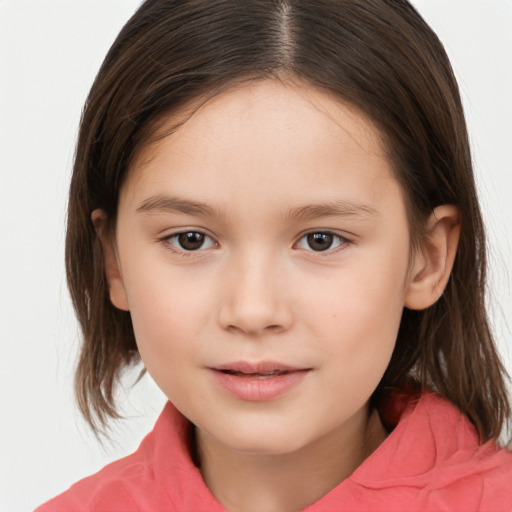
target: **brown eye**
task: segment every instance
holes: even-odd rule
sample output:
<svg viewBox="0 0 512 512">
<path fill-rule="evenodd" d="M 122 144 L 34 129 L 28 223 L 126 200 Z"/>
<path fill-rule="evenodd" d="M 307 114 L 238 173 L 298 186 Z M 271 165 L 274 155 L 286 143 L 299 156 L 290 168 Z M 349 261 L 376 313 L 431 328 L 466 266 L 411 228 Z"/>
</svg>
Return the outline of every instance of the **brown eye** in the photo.
<svg viewBox="0 0 512 512">
<path fill-rule="evenodd" d="M 161 242 L 175 253 L 179 253 L 184 256 L 186 253 L 199 252 L 218 247 L 217 242 L 205 233 L 200 231 L 184 231 L 169 235 L 161 239 Z"/>
<path fill-rule="evenodd" d="M 205 241 L 206 236 L 202 233 L 198 232 L 187 232 L 176 235 L 177 241 L 179 245 L 183 250 L 190 251 L 194 251 L 200 249 L 203 245 Z"/>
<path fill-rule="evenodd" d="M 327 253 L 334 252 L 338 249 L 342 249 L 346 246 L 350 244 L 350 241 L 338 234 L 328 231 L 312 231 L 314 232 L 307 233 L 302 236 L 294 246 L 294 248 L 304 250 L 311 252 L 325 252 Z"/>
<path fill-rule="evenodd" d="M 161 239 L 161 242 L 166 246 L 170 248 L 173 252 L 182 253 L 196 252 L 202 250 L 213 248 L 219 245 L 208 235 L 200 231 L 184 231 L 167 236 Z"/>
<path fill-rule="evenodd" d="M 334 239 L 334 235 L 327 233 L 311 233 L 306 236 L 307 244 L 313 251 L 324 251 L 329 249 L 332 247 Z"/>
</svg>

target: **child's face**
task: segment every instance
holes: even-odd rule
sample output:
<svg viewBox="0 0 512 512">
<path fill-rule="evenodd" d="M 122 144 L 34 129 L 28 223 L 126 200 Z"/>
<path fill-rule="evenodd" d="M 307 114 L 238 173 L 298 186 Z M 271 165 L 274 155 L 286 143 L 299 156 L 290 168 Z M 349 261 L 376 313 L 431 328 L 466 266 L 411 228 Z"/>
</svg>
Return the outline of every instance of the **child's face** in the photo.
<svg viewBox="0 0 512 512">
<path fill-rule="evenodd" d="M 286 85 L 269 80 L 232 89 L 207 102 L 176 133 L 141 151 L 121 192 L 116 240 L 120 277 L 110 268 L 111 299 L 119 307 L 130 310 L 139 350 L 147 369 L 171 401 L 208 437 L 238 451 L 266 453 L 286 453 L 305 447 L 324 436 L 353 430 L 366 414 L 368 400 L 383 375 L 393 351 L 408 285 L 409 236 L 405 204 L 375 127 L 356 112 L 315 88 Z"/>
</svg>

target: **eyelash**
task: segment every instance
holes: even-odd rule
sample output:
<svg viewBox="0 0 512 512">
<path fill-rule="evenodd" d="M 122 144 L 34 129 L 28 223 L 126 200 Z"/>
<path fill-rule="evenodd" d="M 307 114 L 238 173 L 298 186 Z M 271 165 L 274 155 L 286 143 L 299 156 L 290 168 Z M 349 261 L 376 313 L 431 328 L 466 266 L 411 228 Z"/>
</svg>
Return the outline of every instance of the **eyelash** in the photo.
<svg viewBox="0 0 512 512">
<path fill-rule="evenodd" d="M 303 234 L 299 239 L 294 245 L 295 248 L 298 244 L 305 240 L 310 236 L 315 235 L 327 236 L 332 237 L 333 241 L 337 240 L 339 244 L 335 247 L 329 246 L 326 250 L 315 251 L 311 249 L 311 245 L 308 249 L 303 249 L 309 252 L 311 252 L 319 256 L 326 256 L 331 255 L 337 253 L 345 248 L 352 242 L 349 239 L 341 235 L 331 231 L 323 230 L 315 230 Z M 308 241 L 304 242 L 309 245 Z"/>
<path fill-rule="evenodd" d="M 194 253 L 199 253 L 205 250 L 203 242 L 197 249 L 188 250 L 182 247 L 178 247 L 173 242 L 174 239 L 179 245 L 179 237 L 183 235 L 197 235 L 204 237 L 205 240 L 209 240 L 211 245 L 205 249 L 213 247 L 218 247 L 219 245 L 214 239 L 202 231 L 196 230 L 187 230 L 175 233 L 166 236 L 160 239 L 172 252 L 183 257 L 189 257 L 194 255 Z M 308 252 L 312 252 L 321 256 L 326 256 L 341 251 L 348 245 L 352 243 L 349 239 L 331 231 L 316 230 L 304 233 L 294 245 L 295 249 L 303 240 L 307 240 L 309 236 L 316 235 L 332 237 L 333 241 L 337 240 L 339 244 L 335 247 L 329 246 L 326 250 L 313 251 L 308 241 L 304 242 L 309 245 L 309 249 L 303 248 L 299 248 Z"/>
<path fill-rule="evenodd" d="M 182 257 L 190 257 L 199 254 L 193 254 L 201 252 L 205 250 L 203 247 L 204 243 L 196 250 L 188 250 L 182 247 L 181 248 L 174 244 L 173 241 L 174 239 L 178 245 L 179 243 L 179 237 L 183 235 L 196 235 L 203 236 L 205 240 L 209 240 L 212 247 L 219 245 L 214 239 L 202 231 L 190 229 L 192 230 L 188 230 L 182 231 L 168 235 L 159 240 L 172 252 Z"/>
</svg>

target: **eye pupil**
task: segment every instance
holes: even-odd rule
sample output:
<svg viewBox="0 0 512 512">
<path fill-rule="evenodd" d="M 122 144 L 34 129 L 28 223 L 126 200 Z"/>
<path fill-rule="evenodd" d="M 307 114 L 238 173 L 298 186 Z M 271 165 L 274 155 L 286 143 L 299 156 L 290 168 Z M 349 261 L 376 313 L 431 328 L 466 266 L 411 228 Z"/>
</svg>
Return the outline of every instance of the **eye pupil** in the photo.
<svg viewBox="0 0 512 512">
<path fill-rule="evenodd" d="M 307 235 L 307 241 L 308 245 L 312 250 L 319 251 L 323 251 L 327 250 L 332 246 L 333 242 L 333 235 L 328 233 L 311 233 Z"/>
<path fill-rule="evenodd" d="M 179 244 L 182 248 L 186 250 L 191 251 L 199 249 L 203 245 L 205 240 L 205 236 L 203 233 L 195 232 L 185 232 L 187 233 L 182 233 L 178 235 L 178 240 Z"/>
</svg>

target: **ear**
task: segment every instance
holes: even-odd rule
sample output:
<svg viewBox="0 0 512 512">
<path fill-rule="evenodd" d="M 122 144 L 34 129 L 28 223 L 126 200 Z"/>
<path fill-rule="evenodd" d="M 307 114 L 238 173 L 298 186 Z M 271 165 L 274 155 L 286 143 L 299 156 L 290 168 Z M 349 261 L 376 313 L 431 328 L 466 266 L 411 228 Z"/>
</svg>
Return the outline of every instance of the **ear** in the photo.
<svg viewBox="0 0 512 512">
<path fill-rule="evenodd" d="M 102 247 L 104 260 L 104 265 L 106 277 L 109 289 L 110 299 L 113 305 L 117 308 L 126 311 L 130 310 L 125 290 L 114 237 L 108 232 L 107 225 L 107 214 L 101 209 L 97 209 L 92 212 L 91 217 L 93 224 Z"/>
<path fill-rule="evenodd" d="M 410 309 L 417 310 L 426 309 L 435 303 L 443 293 L 448 282 L 455 258 L 460 234 L 460 216 L 459 211 L 454 205 L 443 205 L 436 208 L 428 219 L 426 232 L 420 248 L 414 257 L 406 288 L 404 306 Z"/>
</svg>

